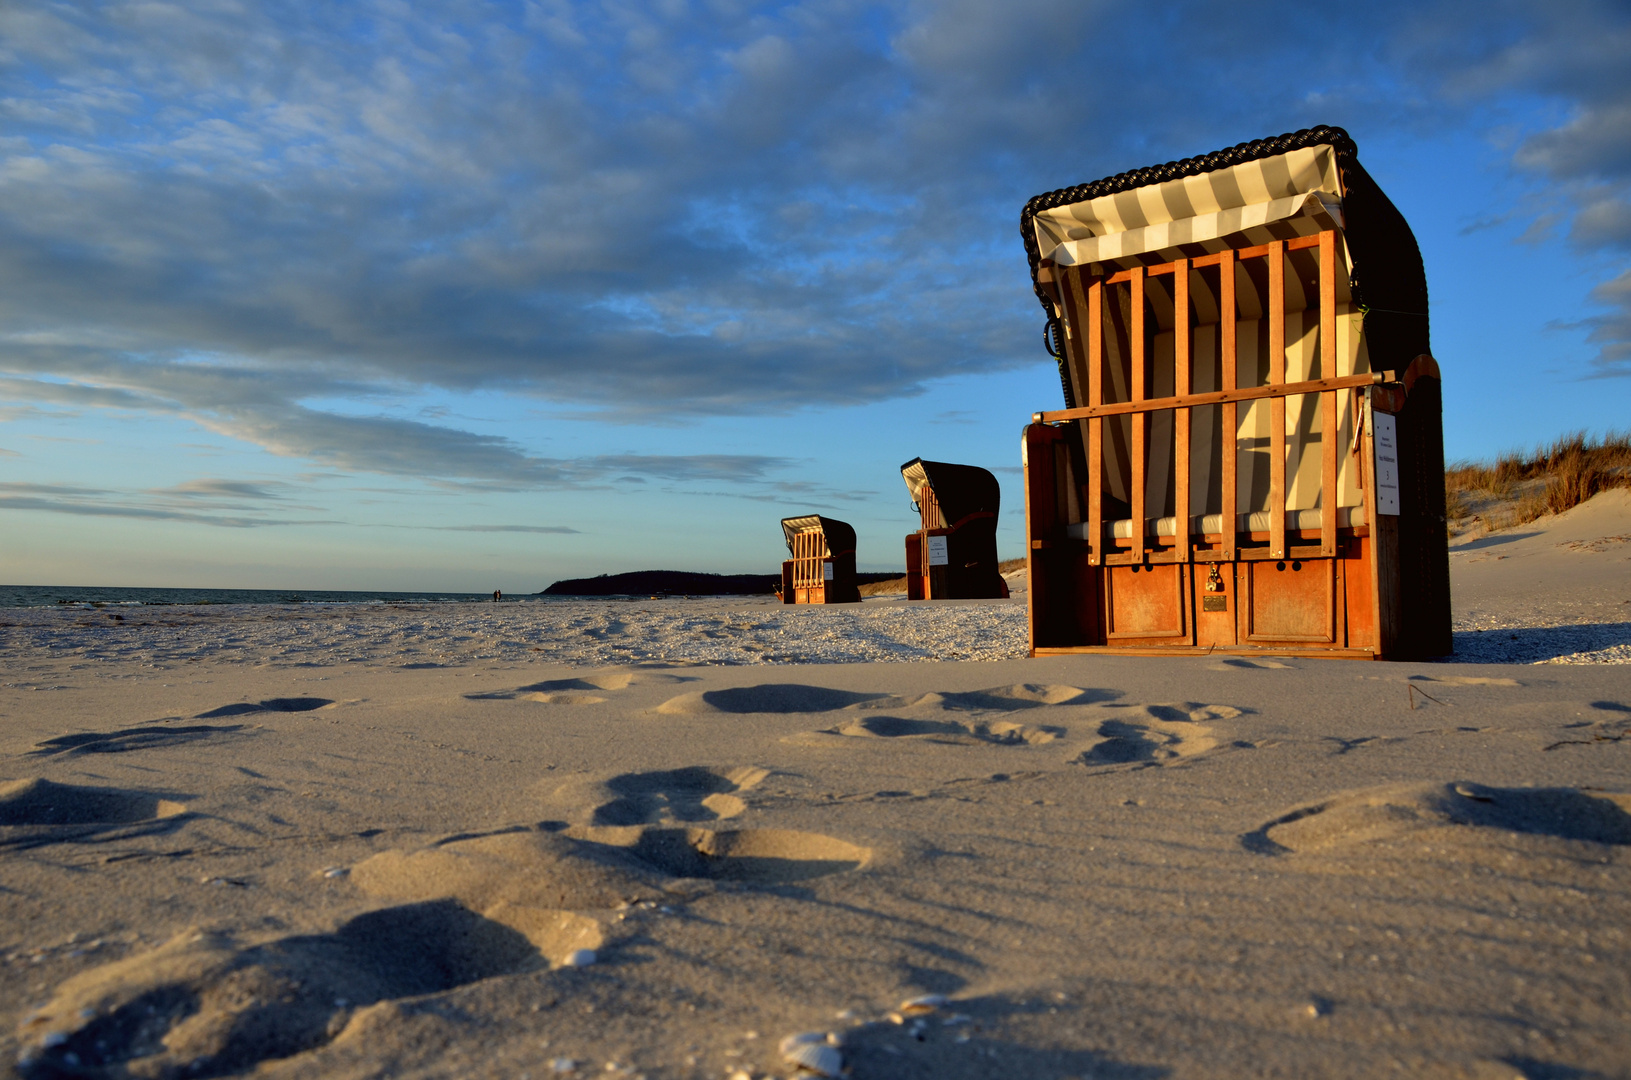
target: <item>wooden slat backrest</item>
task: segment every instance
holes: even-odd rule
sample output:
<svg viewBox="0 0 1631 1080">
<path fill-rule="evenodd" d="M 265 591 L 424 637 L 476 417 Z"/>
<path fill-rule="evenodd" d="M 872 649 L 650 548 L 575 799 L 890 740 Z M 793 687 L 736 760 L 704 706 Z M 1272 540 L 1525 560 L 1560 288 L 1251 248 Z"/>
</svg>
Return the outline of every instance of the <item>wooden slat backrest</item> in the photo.
<svg viewBox="0 0 1631 1080">
<path fill-rule="evenodd" d="M 794 584 L 800 587 L 814 587 L 824 584 L 824 565 L 826 548 L 825 537 L 821 532 L 813 530 L 794 534 Z"/>
<path fill-rule="evenodd" d="M 1270 486 L 1268 510 L 1270 517 L 1270 550 L 1273 557 L 1284 558 L 1286 550 L 1285 517 L 1287 491 L 1286 464 L 1285 398 L 1270 398 Z M 1284 384 L 1285 379 L 1285 254 L 1283 241 L 1274 241 L 1269 246 L 1268 260 L 1269 302 L 1268 324 L 1269 338 L 1269 384 Z"/>
<path fill-rule="evenodd" d="M 1336 554 L 1337 514 L 1339 499 L 1337 468 L 1337 446 L 1339 439 L 1337 393 L 1320 394 L 1321 416 L 1321 555 L 1333 558 Z M 1336 249 L 1334 232 L 1324 231 L 1319 234 L 1320 317 L 1319 332 L 1322 377 L 1331 378 L 1337 374 L 1336 309 Z"/>
<path fill-rule="evenodd" d="M 1239 463 L 1236 443 L 1240 402 L 1268 399 L 1270 412 L 1268 517 L 1270 552 L 1275 559 L 1287 557 L 1288 447 L 1286 397 L 1319 394 L 1321 554 L 1335 556 L 1338 525 L 1338 392 L 1395 379 L 1393 372 L 1338 376 L 1337 310 L 1338 234 L 1329 231 L 1094 277 L 1075 267 L 1061 275 L 1063 301 L 1076 358 L 1086 357 L 1087 406 L 1034 414 L 1035 422 L 1087 421 L 1088 563 L 1100 566 L 1106 553 L 1105 529 L 1104 421 L 1115 415 L 1131 417 L 1128 499 L 1133 526 L 1129 537 L 1133 562 L 1146 562 L 1152 542 L 1148 535 L 1149 417 L 1153 411 L 1174 410 L 1174 557 L 1182 562 L 1194 559 L 1191 515 L 1193 408 L 1218 405 L 1221 476 L 1222 558 L 1231 562 L 1239 558 Z M 1318 247 L 1319 378 L 1287 382 L 1286 343 L 1286 275 L 1288 253 Z M 1240 259 L 1263 258 L 1267 264 L 1268 375 L 1262 385 L 1240 387 L 1237 275 Z M 1218 272 L 1220 390 L 1193 393 L 1194 336 L 1190 272 L 1215 265 Z M 1150 354 L 1146 342 L 1148 278 L 1172 273 L 1174 374 L 1173 397 L 1150 398 Z M 1129 401 L 1106 403 L 1104 373 L 1107 285 L 1128 285 Z"/>
<path fill-rule="evenodd" d="M 1321 243 L 1318 234 L 1238 249 L 1227 249 L 1221 252 L 1185 260 L 1193 268 L 1221 265 L 1226 259 L 1241 260 L 1268 256 L 1274 247 L 1278 246 L 1283 253 L 1317 247 Z M 1108 284 L 1130 281 L 1135 274 L 1143 276 L 1158 276 L 1174 273 L 1177 265 L 1177 261 L 1167 263 L 1136 267 L 1114 273 L 1099 279 Z"/>
<path fill-rule="evenodd" d="M 1174 477 L 1175 555 L 1180 562 L 1189 562 L 1191 557 L 1189 484 L 1191 472 L 1190 443 L 1192 409 L 1176 409 L 1174 413 Z M 1180 397 L 1188 396 L 1191 388 L 1191 340 L 1188 260 L 1177 260 L 1174 276 L 1174 395 Z"/>
<path fill-rule="evenodd" d="M 1146 442 L 1149 413 L 1141 411 L 1131 414 L 1130 485 L 1132 555 L 1136 564 L 1145 560 L 1146 485 Z M 1140 267 L 1134 267 L 1130 278 L 1131 306 L 1129 331 L 1131 360 L 1130 400 L 1137 404 L 1146 400 L 1145 277 Z"/>
<path fill-rule="evenodd" d="M 1222 470 L 1220 515 L 1222 519 L 1223 559 L 1235 561 L 1237 550 L 1237 518 L 1238 506 L 1237 483 L 1238 452 L 1237 445 L 1237 405 L 1231 401 L 1221 405 L 1219 430 Z M 1238 389 L 1236 303 L 1236 265 L 1233 252 L 1225 250 L 1218 264 L 1220 276 L 1220 347 L 1221 386 L 1226 390 Z"/>
<path fill-rule="evenodd" d="M 1327 392 L 1398 381 L 1398 373 L 1390 370 L 1328 379 L 1318 379 L 1242 388 L 1231 391 L 1209 391 L 1190 394 L 1183 398 L 1175 397 L 1149 399 L 1138 403 L 1126 402 L 1034 413 L 1032 422 L 1051 423 L 1084 419 L 1094 416 L 1110 416 L 1258 400 Z"/>
<path fill-rule="evenodd" d="M 918 498 L 921 518 L 921 527 L 925 530 L 944 528 L 948 526 L 932 488 L 926 482 L 920 489 Z"/>
<path fill-rule="evenodd" d="M 1091 539 L 1090 566 L 1100 563 L 1104 545 L 1103 488 L 1104 484 L 1103 457 L 1103 417 L 1089 419 L 1088 459 L 1089 505 L 1089 535 Z M 1103 284 L 1095 280 L 1088 290 L 1089 403 L 1093 406 L 1103 405 Z"/>
<path fill-rule="evenodd" d="M 1060 295 L 1064 308 L 1068 355 L 1082 356 L 1085 342 L 1087 395 L 1090 405 L 1102 404 L 1102 284 L 1095 280 L 1084 293 L 1082 274 L 1078 270 L 1064 273 Z M 1065 483 L 1063 471 L 1058 478 L 1066 487 L 1065 506 L 1074 505 L 1077 485 L 1086 484 L 1089 509 L 1089 526 L 1088 555 L 1090 565 L 1099 564 L 1102 546 L 1102 509 L 1100 499 L 1102 439 L 1102 421 L 1088 420 L 1087 476 L 1075 478 L 1075 484 Z M 1080 393 L 1080 378 L 1074 380 Z"/>
</svg>

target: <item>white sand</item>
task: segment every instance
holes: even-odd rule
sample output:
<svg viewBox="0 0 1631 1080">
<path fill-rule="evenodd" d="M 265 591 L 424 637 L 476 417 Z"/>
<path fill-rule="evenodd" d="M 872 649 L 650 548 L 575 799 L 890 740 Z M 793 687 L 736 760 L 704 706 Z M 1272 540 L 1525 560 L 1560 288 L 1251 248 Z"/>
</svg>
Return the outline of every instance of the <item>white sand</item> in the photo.
<svg viewBox="0 0 1631 1080">
<path fill-rule="evenodd" d="M 11 656 L 26 660 L 69 659 L 99 664 L 114 661 L 144 665 L 212 661 L 256 665 L 386 665 L 427 667 L 476 663 L 561 663 L 586 666 L 657 661 L 708 664 L 861 662 L 1015 658 L 1025 656 L 1024 606 L 1014 601 L 912 604 L 892 597 L 833 607 L 783 606 L 773 597 L 686 599 L 539 601 L 505 604 L 351 605 L 236 605 L 60 611 L 39 608 L 0 610 L 0 641 Z"/>
<path fill-rule="evenodd" d="M 793 1076 L 779 1041 L 807 1031 L 822 1039 L 788 1049 L 867 1077 L 1616 1077 L 1631 1066 L 1631 666 L 1393 665 L 1309 660 L 1083 658 L 922 660 L 1012 655 L 1019 602 L 799 610 L 732 600 L 409 609 L 169 609 L 136 614 L 8 612 L 0 629 L 0 1052 L 27 1076 Z M 1524 559 L 1455 560 L 1460 619 L 1519 620 L 1533 569 L 1563 559 L 1555 544 Z M 888 1012 L 924 993 L 947 999 L 893 1023 Z M 920 662 L 787 663 L 792 657 Z"/>
<path fill-rule="evenodd" d="M 1566 513 L 1487 536 L 1465 538 L 1450 547 L 1457 655 L 1477 661 L 1586 663 L 1595 662 L 1631 663 L 1631 490 L 1619 489 L 1603 493 Z"/>
</svg>

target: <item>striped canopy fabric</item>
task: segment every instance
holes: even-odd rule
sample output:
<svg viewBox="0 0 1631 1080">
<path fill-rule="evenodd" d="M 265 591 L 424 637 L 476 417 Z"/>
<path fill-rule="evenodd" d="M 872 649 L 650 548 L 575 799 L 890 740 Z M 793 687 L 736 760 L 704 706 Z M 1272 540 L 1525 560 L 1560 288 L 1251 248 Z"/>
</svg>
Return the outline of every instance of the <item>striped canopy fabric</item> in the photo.
<svg viewBox="0 0 1631 1080">
<path fill-rule="evenodd" d="M 1403 370 L 1415 356 L 1431 352 L 1426 281 L 1419 250 L 1408 223 L 1361 165 L 1354 140 L 1340 127 L 1324 125 L 1242 143 L 1198 156 L 1135 169 L 1037 195 L 1026 202 L 1019 223 L 1036 297 L 1049 319 L 1044 336 L 1049 353 L 1058 360 L 1066 408 L 1077 404 L 1063 347 L 1064 328 L 1055 292 L 1038 281 L 1045 242 L 1050 253 L 1066 244 L 1097 238 L 1086 234 L 1099 224 L 1098 237 L 1146 229 L 1153 223 L 1168 226 L 1164 237 L 1151 233 L 1119 240 L 1115 265 L 1098 268 L 1083 265 L 1083 250 L 1059 253 L 1078 262 L 1054 265 L 1064 271 L 1097 274 L 1142 262 L 1148 264 L 1313 232 L 1322 213 L 1340 228 L 1342 260 L 1351 280 L 1354 309 L 1366 310 L 1362 334 L 1374 368 Z M 1296 197 L 1299 183 L 1322 204 L 1316 211 L 1305 197 L 1290 217 L 1272 218 L 1274 200 Z M 1239 219 L 1245 231 L 1227 238 L 1228 209 L 1261 205 L 1262 224 L 1252 224 L 1244 209 Z M 1312 158 L 1318 178 L 1294 171 L 1292 165 L 1309 163 L 1299 151 L 1334 152 Z M 1221 214 L 1208 226 L 1172 224 L 1200 214 Z M 1083 220 L 1073 225 L 1074 212 L 1060 216 L 1051 212 L 1080 205 Z M 1040 229 L 1034 219 L 1051 214 L 1059 224 Z M 1153 243 L 1176 245 L 1128 254 L 1133 248 Z M 1192 240 L 1210 231 L 1219 231 L 1213 240 Z"/>
<path fill-rule="evenodd" d="M 1223 249 L 1295 237 L 1343 226 L 1341 189 L 1336 152 L 1331 145 L 1307 147 L 1213 171 L 1167 181 L 1036 212 L 1031 222 L 1041 259 L 1062 267 L 1112 263 L 1117 268 L 1215 252 Z"/>
<path fill-rule="evenodd" d="M 925 488 L 932 492 L 947 526 L 954 527 L 970 516 L 978 514 L 993 516 L 1000 511 L 1000 485 L 992 473 L 980 467 L 932 461 L 916 458 L 901 466 L 902 477 L 915 504 L 922 503 Z"/>
<path fill-rule="evenodd" d="M 794 549 L 794 536 L 802 533 L 813 532 L 821 534 L 827 546 L 824 557 L 834 557 L 855 552 L 856 544 L 855 530 L 848 523 L 818 515 L 806 515 L 781 519 L 785 542 L 790 552 Z"/>
</svg>

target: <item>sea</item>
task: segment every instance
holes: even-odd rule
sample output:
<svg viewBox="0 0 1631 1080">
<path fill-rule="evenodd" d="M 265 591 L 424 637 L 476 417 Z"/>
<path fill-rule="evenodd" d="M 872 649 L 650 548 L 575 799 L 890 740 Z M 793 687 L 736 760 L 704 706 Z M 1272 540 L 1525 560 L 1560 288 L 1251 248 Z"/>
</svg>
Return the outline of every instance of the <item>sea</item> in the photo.
<svg viewBox="0 0 1631 1080">
<path fill-rule="evenodd" d="M 397 592 L 337 590 L 214 589 L 59 586 L 0 586 L 0 608 L 12 607 L 193 605 L 294 604 L 401 604 L 493 602 L 491 593 Z M 540 601 L 542 596 L 504 596 L 505 602 L 519 600 Z"/>
</svg>

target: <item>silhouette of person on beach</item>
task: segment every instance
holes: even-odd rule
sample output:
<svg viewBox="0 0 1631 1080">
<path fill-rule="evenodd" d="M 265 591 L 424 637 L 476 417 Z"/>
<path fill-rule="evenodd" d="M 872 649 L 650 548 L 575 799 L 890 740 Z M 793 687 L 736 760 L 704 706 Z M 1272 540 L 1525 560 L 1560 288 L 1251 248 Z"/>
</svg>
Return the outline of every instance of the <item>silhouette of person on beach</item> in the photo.
<svg viewBox="0 0 1631 1080">
<path fill-rule="evenodd" d="M 495 589 L 493 593 L 493 602 L 499 602 L 502 600 L 502 595 L 501 590 Z"/>
</svg>

